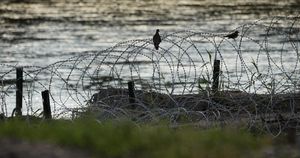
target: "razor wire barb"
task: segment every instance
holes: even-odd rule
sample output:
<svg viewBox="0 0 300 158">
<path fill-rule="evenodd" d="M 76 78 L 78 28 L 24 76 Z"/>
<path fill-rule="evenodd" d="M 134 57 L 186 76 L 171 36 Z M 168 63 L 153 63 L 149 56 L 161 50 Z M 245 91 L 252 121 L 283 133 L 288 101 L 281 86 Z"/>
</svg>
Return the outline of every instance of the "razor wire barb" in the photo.
<svg viewBox="0 0 300 158">
<path fill-rule="evenodd" d="M 24 66 L 24 91 L 23 98 L 27 114 L 35 114 L 41 109 L 42 101 L 39 93 L 46 89 L 50 90 L 52 109 L 55 118 L 64 117 L 70 117 L 71 113 L 79 115 L 84 112 L 93 113 L 99 121 L 110 119 L 122 119 L 126 118 L 140 123 L 145 122 L 167 120 L 173 126 L 183 126 L 190 125 L 204 127 L 233 123 L 245 125 L 248 129 L 260 127 L 258 129 L 277 135 L 292 122 L 298 127 L 299 119 L 297 112 L 299 108 L 299 65 L 300 17 L 296 16 L 282 17 L 265 18 L 236 28 L 240 33 L 237 39 L 228 39 L 223 36 L 227 33 L 210 33 L 185 30 L 163 35 L 159 50 L 155 50 L 151 39 L 124 41 L 104 50 L 84 52 L 76 56 L 44 67 Z M 1 68 L 0 79 L 1 113 L 8 115 L 14 106 L 15 86 L 13 82 L 15 75 L 15 65 L 0 64 Z M 220 85 L 219 89 L 220 95 L 212 97 L 211 92 L 213 62 L 216 58 L 221 61 Z M 136 97 L 135 109 L 129 109 L 127 81 L 134 81 Z"/>
</svg>

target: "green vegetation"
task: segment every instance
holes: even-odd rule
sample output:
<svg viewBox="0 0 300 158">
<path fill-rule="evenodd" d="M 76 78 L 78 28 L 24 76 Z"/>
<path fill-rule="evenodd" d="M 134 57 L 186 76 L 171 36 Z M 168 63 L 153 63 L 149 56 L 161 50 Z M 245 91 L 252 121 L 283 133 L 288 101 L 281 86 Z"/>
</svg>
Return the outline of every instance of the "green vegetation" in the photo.
<svg viewBox="0 0 300 158">
<path fill-rule="evenodd" d="M 197 129 L 188 127 L 172 129 L 162 123 L 158 125 L 142 125 L 138 126 L 129 122 L 111 122 L 101 123 L 91 120 L 84 120 L 70 121 L 56 120 L 40 122 L 40 121 L 29 122 L 16 120 L 5 121 L 0 123 L 0 138 L 7 138 L 20 139 L 35 142 L 46 142 L 85 150 L 91 153 L 96 157 L 139 158 L 199 158 L 203 157 L 208 158 L 217 158 L 221 157 L 225 158 L 242 157 L 258 157 L 262 156 L 262 150 L 271 145 L 271 141 L 265 136 L 254 136 L 248 132 L 242 130 L 238 130 L 234 128 L 222 129 L 218 128 L 210 129 Z"/>
</svg>

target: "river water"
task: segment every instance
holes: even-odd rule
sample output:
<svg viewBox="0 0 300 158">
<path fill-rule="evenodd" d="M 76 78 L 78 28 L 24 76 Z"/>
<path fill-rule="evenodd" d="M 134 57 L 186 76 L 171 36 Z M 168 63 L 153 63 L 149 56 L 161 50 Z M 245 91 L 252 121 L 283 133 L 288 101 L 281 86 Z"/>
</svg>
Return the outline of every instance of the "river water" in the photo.
<svg viewBox="0 0 300 158">
<path fill-rule="evenodd" d="M 160 34 L 168 40 L 177 36 L 183 37 L 187 35 L 195 41 L 201 38 L 211 35 L 222 38 L 214 40 L 221 41 L 224 34 L 236 29 L 243 32 L 245 36 L 252 38 L 248 40 L 249 45 L 245 44 L 243 57 L 238 53 L 241 49 L 238 40 L 225 42 L 222 58 L 226 71 L 225 79 L 229 82 L 239 82 L 244 79 L 246 84 L 251 77 L 262 77 L 252 72 L 257 68 L 250 62 L 259 63 L 260 69 L 265 71 L 269 74 L 270 65 L 276 65 L 279 69 L 271 74 L 293 71 L 293 75 L 298 67 L 299 29 L 299 22 L 300 2 L 296 0 L 280 1 L 265 0 L 261 1 L 226 0 L 167 0 L 83 0 L 1 0 L 0 5 L 0 63 L 3 68 L 1 72 L 2 80 L 12 79 L 15 75 L 12 71 L 13 66 L 46 67 L 58 61 L 69 60 L 70 58 L 108 49 L 120 42 L 142 40 L 147 43 L 152 37 L 156 29 L 160 29 Z M 167 66 L 159 69 L 165 73 L 164 79 L 168 75 L 173 76 L 168 73 L 177 71 L 179 80 L 166 80 L 165 84 L 172 82 L 194 82 L 195 78 L 190 80 L 184 65 L 184 55 L 179 55 L 182 59 L 182 65 L 185 76 L 180 81 L 181 69 L 173 69 Z M 275 35 L 272 39 L 265 40 L 266 28 L 272 23 L 272 27 L 282 29 L 274 33 L 281 34 L 285 32 L 284 36 L 279 38 Z M 262 58 L 257 53 L 268 44 L 268 53 L 274 52 L 279 56 L 266 63 L 261 61 L 270 59 L 270 57 Z M 5 90 L 10 94 L 3 94 L 2 105 L 14 102 L 14 91 Z M 291 81 L 283 83 L 280 79 L 280 89 L 287 85 L 297 85 L 299 80 L 293 81 L 289 78 L 297 77 L 289 74 L 283 74 Z M 214 46 L 210 46 L 203 42 L 199 42 L 200 52 L 207 51 L 217 52 Z M 64 92 L 57 92 L 57 94 L 53 92 L 53 97 L 59 96 L 61 105 L 70 106 L 66 103 L 70 96 L 66 95 L 68 99 L 61 99 L 65 97 Z M 294 32 L 292 39 L 292 44 L 285 45 L 281 40 L 286 38 L 287 31 Z M 150 72 L 149 78 L 153 77 L 157 70 L 152 70 L 152 66 L 146 66 L 139 75 Z M 250 33 L 246 34 L 242 27 L 257 22 Z M 64 79 L 68 81 L 70 72 L 62 68 L 59 72 Z M 124 68 L 120 77 L 130 76 L 129 68 Z M 239 79 L 240 71 L 250 71 L 253 73 Z M 195 60 L 195 67 L 200 67 L 206 62 Z M 51 74 L 43 72 L 38 78 L 48 78 Z M 186 61 L 187 63 L 193 59 L 193 54 L 198 52 L 194 50 Z M 81 101 L 73 101 L 77 99 L 69 99 L 73 100 L 72 104 L 85 104 Z M 229 54 L 231 50 L 238 52 L 234 57 Z M 55 82 L 51 82 L 51 86 L 61 88 L 61 84 L 54 86 Z M 245 59 L 252 68 L 243 65 Z M 272 85 L 265 79 L 261 84 Z M 51 87 L 48 85 L 38 89 L 37 91 Z M 192 35 L 186 31 L 196 32 L 200 34 Z M 113 58 L 104 62 L 117 62 Z M 29 96 L 26 103 L 32 101 L 32 96 Z M 282 17 L 272 22 L 272 17 Z M 170 47 L 166 41 L 162 47 Z M 31 89 L 32 84 L 27 91 L 36 91 Z M 256 50 L 251 47 L 261 46 Z M 209 60 L 210 56 L 206 54 L 206 59 Z M 236 78 L 229 80 L 230 75 Z M 92 86 L 81 86 L 86 89 Z M 290 55 L 282 55 L 283 51 Z M 119 62 L 128 62 L 127 59 Z M 91 96 L 90 92 L 85 99 Z M 260 39 L 266 41 L 260 43 Z M 109 76 L 110 72 L 104 75 Z M 174 52 L 173 48 L 169 50 Z M 74 65 L 65 65 L 72 67 Z M 236 69 L 240 69 L 238 73 Z"/>
<path fill-rule="evenodd" d="M 45 1 L 33 0 L 2 0 L 0 3 L 0 48 L 1 54 L 0 63 L 24 65 L 46 65 L 71 56 L 84 51 L 104 49 L 122 41 L 133 39 L 140 39 L 151 38 L 157 28 L 162 29 L 161 33 L 165 34 L 180 30 L 195 30 L 203 32 L 225 32 L 230 31 L 245 23 L 254 21 L 258 19 L 276 15 L 298 15 L 300 3 L 296 1 L 259 1 L 252 3 L 245 1 L 233 1 L 225 0 L 221 1 L 179 0 L 171 0 L 167 1 L 163 0 L 108 0 L 49 0 Z"/>
</svg>

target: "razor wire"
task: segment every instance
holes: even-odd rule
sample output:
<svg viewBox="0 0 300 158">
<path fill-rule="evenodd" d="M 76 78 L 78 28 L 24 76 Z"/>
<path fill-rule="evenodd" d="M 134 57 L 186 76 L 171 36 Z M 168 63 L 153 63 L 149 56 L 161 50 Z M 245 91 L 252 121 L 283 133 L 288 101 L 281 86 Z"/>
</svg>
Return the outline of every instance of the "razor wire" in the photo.
<svg viewBox="0 0 300 158">
<path fill-rule="evenodd" d="M 299 64 L 300 16 L 264 18 L 236 28 L 240 33 L 237 39 L 228 39 L 223 36 L 227 33 L 211 33 L 185 30 L 163 35 L 159 50 L 155 50 L 151 39 L 132 40 L 119 43 L 112 47 L 98 51 L 87 51 L 73 57 L 44 67 L 34 66 L 24 66 L 24 86 L 23 101 L 25 105 L 22 111 L 30 115 L 38 115 L 42 110 L 41 91 L 46 89 L 50 91 L 51 103 L 54 118 L 67 117 L 75 117 L 84 113 L 88 113 L 95 116 L 99 121 L 114 119 L 116 120 L 129 119 L 139 123 L 155 121 L 169 121 L 171 126 L 186 126 L 190 125 L 203 127 L 207 127 L 232 124 L 243 124 L 249 129 L 258 128 L 263 131 L 268 131 L 276 136 L 284 129 L 292 124 L 298 128 L 299 120 L 298 114 L 300 97 L 299 92 Z M 8 116 L 15 104 L 15 87 L 14 82 L 16 65 L 10 65 L 0 64 L 1 112 Z M 214 96 L 211 92 L 213 62 L 216 58 L 221 61 L 220 85 L 219 89 L 220 95 Z M 128 92 L 127 85 L 128 81 L 134 81 L 135 87 L 136 100 L 134 109 L 130 108 L 132 104 L 128 102 Z"/>
</svg>

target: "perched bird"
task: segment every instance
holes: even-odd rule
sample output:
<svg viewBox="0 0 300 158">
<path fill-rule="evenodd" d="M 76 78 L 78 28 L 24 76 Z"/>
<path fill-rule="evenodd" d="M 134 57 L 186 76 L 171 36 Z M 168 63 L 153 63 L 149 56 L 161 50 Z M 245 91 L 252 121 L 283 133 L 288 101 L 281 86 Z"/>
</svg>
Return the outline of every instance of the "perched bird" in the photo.
<svg viewBox="0 0 300 158">
<path fill-rule="evenodd" d="M 158 50 L 159 46 L 159 45 L 161 42 L 161 38 L 159 34 L 159 29 L 157 29 L 155 35 L 153 37 L 153 43 L 156 50 Z"/>
<path fill-rule="evenodd" d="M 223 37 L 228 37 L 228 39 L 234 39 L 238 37 L 239 31 L 235 31 L 235 32 L 229 34 Z"/>
</svg>

